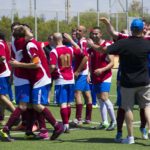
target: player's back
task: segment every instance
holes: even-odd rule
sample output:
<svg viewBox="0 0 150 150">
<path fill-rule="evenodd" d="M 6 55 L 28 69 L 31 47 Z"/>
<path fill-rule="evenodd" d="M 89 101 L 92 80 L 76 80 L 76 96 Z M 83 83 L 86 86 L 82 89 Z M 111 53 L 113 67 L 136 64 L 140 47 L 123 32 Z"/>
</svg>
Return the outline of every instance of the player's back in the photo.
<svg viewBox="0 0 150 150">
<path fill-rule="evenodd" d="M 55 73 L 57 74 L 57 78 L 62 78 L 66 80 L 72 80 L 73 78 L 72 60 L 73 55 L 73 51 L 72 49 L 67 47 L 63 45 L 61 46 L 59 46 L 52 50 L 51 53 L 54 53 L 57 58 L 57 62 L 56 66 L 57 66 Z"/>
</svg>

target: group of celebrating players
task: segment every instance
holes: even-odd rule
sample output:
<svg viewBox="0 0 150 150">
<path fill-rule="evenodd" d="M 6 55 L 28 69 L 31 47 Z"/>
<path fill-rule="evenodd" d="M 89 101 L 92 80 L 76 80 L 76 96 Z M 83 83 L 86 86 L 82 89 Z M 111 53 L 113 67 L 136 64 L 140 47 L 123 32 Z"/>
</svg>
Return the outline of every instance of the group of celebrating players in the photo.
<svg viewBox="0 0 150 150">
<path fill-rule="evenodd" d="M 109 94 L 111 86 L 112 70 L 114 63 L 114 54 L 109 54 L 105 52 L 107 48 L 115 42 L 129 37 L 129 34 L 119 33 L 115 31 L 107 18 L 101 18 L 100 20 L 105 24 L 109 34 L 111 35 L 114 41 L 106 40 L 102 39 L 102 30 L 98 27 L 93 27 L 87 39 L 87 28 L 81 25 L 72 31 L 71 35 L 64 33 L 55 33 L 48 36 L 48 42 L 39 42 L 34 39 L 32 29 L 26 24 L 22 24 L 17 22 L 12 24 L 11 28 L 12 32 L 11 53 L 5 40 L 5 36 L 1 31 L 0 36 L 0 99 L 1 109 L 5 106 L 12 112 L 7 122 L 0 131 L 0 136 L 2 140 L 8 141 L 12 141 L 14 140 L 9 133 L 14 125 L 21 119 L 22 123 L 25 127 L 25 138 L 34 138 L 55 140 L 63 133 L 69 133 L 70 125 L 74 125 L 75 127 L 82 126 L 83 123 L 90 124 L 92 119 L 92 93 L 95 93 L 100 107 L 99 106 L 102 121 L 96 129 L 105 129 L 108 131 L 112 131 L 117 127 L 117 134 L 114 141 L 130 144 L 134 143 L 134 139 L 132 134 L 128 133 L 128 138 L 122 141 L 122 128 L 124 119 L 127 111 L 126 105 L 121 103 L 120 85 L 119 81 L 121 76 L 119 71 L 117 80 L 118 80 L 117 90 L 119 105 L 117 116 L 117 120 L 116 118 L 113 105 L 109 98 Z M 55 98 L 60 107 L 60 112 L 62 123 L 58 122 L 50 111 L 46 106 L 49 102 L 50 95 L 50 91 L 52 87 L 52 83 L 54 83 Z M 147 116 L 145 114 L 145 109 L 141 107 L 140 111 L 141 125 L 140 130 L 144 139 L 148 139 L 148 135 L 146 129 Z M 17 105 L 15 108 L 12 102 L 8 99 L 7 95 L 11 95 L 11 86 L 10 82 L 12 75 L 15 89 L 15 100 Z M 75 98 L 76 110 L 75 118 L 71 124 L 69 122 L 71 111 L 71 105 L 74 101 Z M 50 138 L 46 126 L 45 119 L 53 126 L 54 130 Z M 85 101 L 86 108 L 85 119 L 82 119 L 82 109 L 83 109 L 82 94 Z M 147 40 L 149 40 L 148 31 L 145 24 L 142 29 L 143 34 Z M 33 131 L 33 126 L 38 123 L 39 133 L 36 135 Z M 110 124 L 107 117 L 107 116 L 107 111 L 110 118 Z"/>
</svg>

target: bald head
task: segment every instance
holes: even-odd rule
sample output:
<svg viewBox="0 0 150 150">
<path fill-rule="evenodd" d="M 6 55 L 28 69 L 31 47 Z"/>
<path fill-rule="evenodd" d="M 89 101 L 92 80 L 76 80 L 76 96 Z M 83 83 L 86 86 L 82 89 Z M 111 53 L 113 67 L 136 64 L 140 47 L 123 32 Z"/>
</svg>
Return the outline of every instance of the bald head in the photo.
<svg viewBox="0 0 150 150">
<path fill-rule="evenodd" d="M 81 32 L 86 33 L 86 27 L 82 25 L 81 24 L 78 28 L 78 30 L 83 31 Z"/>
<path fill-rule="evenodd" d="M 62 34 L 60 33 L 54 33 L 53 35 L 54 41 L 58 42 L 63 40 Z"/>
<path fill-rule="evenodd" d="M 81 25 L 79 27 L 78 25 L 77 32 L 77 37 L 79 41 L 81 38 L 86 36 L 86 27 Z"/>
</svg>

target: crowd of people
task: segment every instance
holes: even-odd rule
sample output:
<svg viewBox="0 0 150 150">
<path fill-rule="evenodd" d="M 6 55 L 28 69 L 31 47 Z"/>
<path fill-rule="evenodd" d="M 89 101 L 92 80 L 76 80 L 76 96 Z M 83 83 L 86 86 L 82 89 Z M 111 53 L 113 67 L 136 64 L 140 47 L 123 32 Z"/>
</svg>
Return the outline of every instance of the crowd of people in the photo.
<svg viewBox="0 0 150 150">
<path fill-rule="evenodd" d="M 0 114 L 0 120 L 4 121 L 4 110 L 6 106 L 11 112 L 11 114 L 7 122 L 0 131 L 1 140 L 7 141 L 11 141 L 15 140 L 10 135 L 12 127 L 21 121 L 21 124 L 24 128 L 26 138 L 34 138 L 55 140 L 63 133 L 69 133 L 71 124 L 75 127 L 82 126 L 83 123 L 90 124 L 92 120 L 92 105 L 96 105 L 95 98 L 98 101 L 101 118 L 101 123 L 93 129 L 104 129 L 107 131 L 113 131 L 117 126 L 117 133 L 115 138 L 115 142 L 119 142 L 127 144 L 131 144 L 135 143 L 133 131 L 133 117 L 132 110 L 136 100 L 140 108 L 140 115 L 141 123 L 140 130 L 142 134 L 142 138 L 146 139 L 150 138 L 150 116 L 148 115 L 150 112 L 150 102 L 149 91 L 150 93 L 149 74 L 150 70 L 149 65 L 150 38 L 148 25 L 142 20 L 135 18 L 131 24 L 131 33 L 126 33 L 126 29 L 121 32 L 116 32 L 108 19 L 104 17 L 100 19 L 105 25 L 109 34 L 113 40 L 107 40 L 103 39 L 103 35 L 100 27 L 93 27 L 88 34 L 86 27 L 81 25 L 71 31 L 70 35 L 66 33 L 53 33 L 48 36 L 48 42 L 40 42 L 34 39 L 32 29 L 26 24 L 22 24 L 18 22 L 13 23 L 11 27 L 12 35 L 10 50 L 5 39 L 3 32 L 0 32 Z M 120 59 L 120 63 L 117 78 L 117 105 L 118 103 L 117 117 L 115 116 L 114 107 L 109 97 L 110 87 L 111 89 L 112 70 L 114 63 L 114 55 L 118 55 Z M 48 104 L 51 97 L 51 89 L 54 84 L 55 101 L 60 107 L 60 115 L 63 123 L 58 122 L 50 110 L 45 106 Z M 71 106 L 71 104 L 75 101 L 76 109 L 75 118 L 70 124 Z M 122 128 L 125 119 L 126 122 L 128 134 L 126 139 L 122 139 Z M 50 138 L 46 126 L 45 119 L 53 126 L 54 130 Z M 15 98 L 12 97 L 11 84 L 13 82 L 15 90 Z M 83 104 L 87 105 L 84 120 L 82 115 Z M 38 126 L 39 133 L 35 134 L 33 129 L 34 125 Z M 11 101 L 15 99 L 17 106 L 15 107 Z M 110 118 L 110 122 L 108 121 L 107 112 Z M 148 133 L 146 129 L 146 123 L 148 126 Z"/>
</svg>

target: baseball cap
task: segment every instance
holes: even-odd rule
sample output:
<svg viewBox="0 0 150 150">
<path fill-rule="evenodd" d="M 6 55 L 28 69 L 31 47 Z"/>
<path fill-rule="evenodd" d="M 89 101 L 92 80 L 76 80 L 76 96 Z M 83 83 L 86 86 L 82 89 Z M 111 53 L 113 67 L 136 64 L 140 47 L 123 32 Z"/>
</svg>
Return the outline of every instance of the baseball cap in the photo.
<svg viewBox="0 0 150 150">
<path fill-rule="evenodd" d="M 142 29 L 143 31 L 144 25 L 144 24 L 142 20 L 140 19 L 134 19 L 131 24 L 131 28 L 130 26 L 132 32 L 134 29 L 141 31 Z"/>
</svg>

